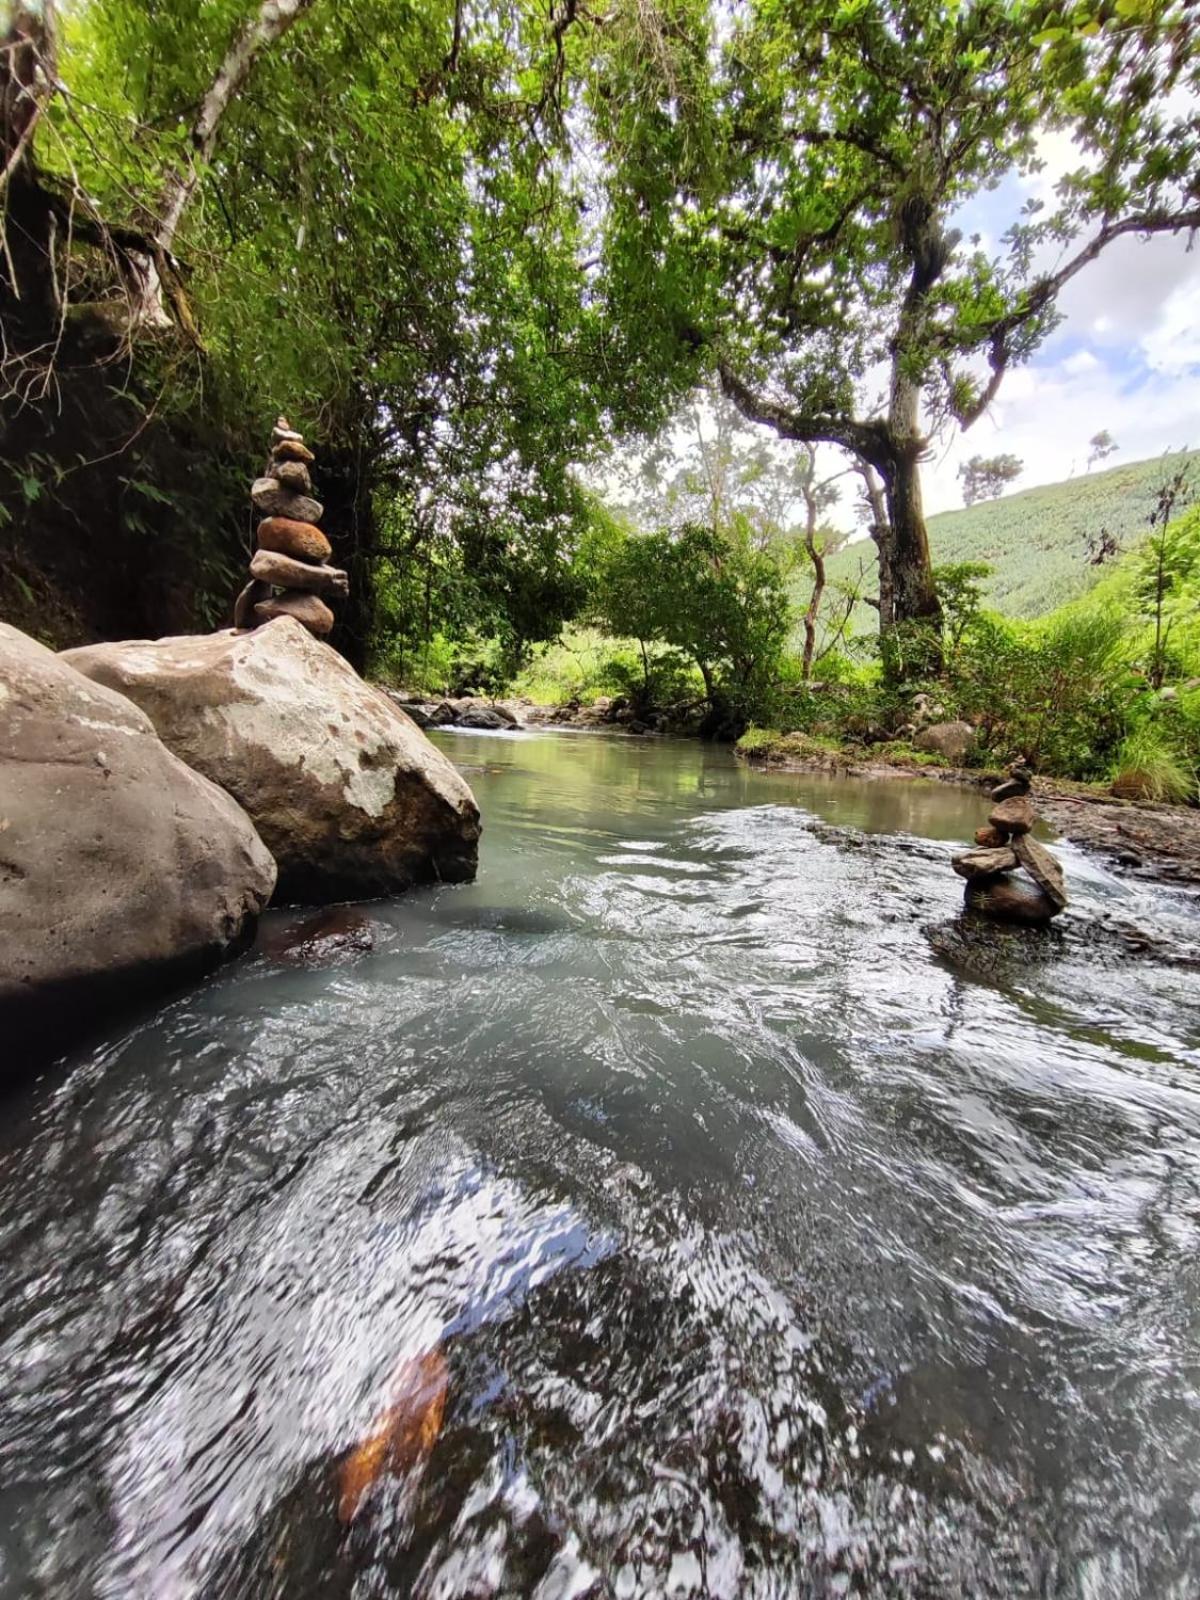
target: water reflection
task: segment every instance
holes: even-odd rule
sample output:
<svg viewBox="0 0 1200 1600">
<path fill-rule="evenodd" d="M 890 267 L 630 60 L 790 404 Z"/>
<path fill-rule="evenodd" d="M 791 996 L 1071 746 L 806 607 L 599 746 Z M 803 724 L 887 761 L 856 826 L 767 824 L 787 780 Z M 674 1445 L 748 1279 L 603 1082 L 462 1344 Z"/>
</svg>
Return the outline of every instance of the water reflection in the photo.
<svg viewBox="0 0 1200 1600">
<path fill-rule="evenodd" d="M 8 1101 L 0 1139 L 0 1595 L 21 1596 L 913 1595 L 1178 1596 L 1197 1591 L 1200 1018 L 1194 973 L 1100 959 L 1078 940 L 977 983 L 934 958 L 921 924 L 953 913 L 961 894 L 947 861 L 987 804 L 962 790 L 752 773 L 697 747 L 592 737 L 444 738 L 476 786 L 486 824 L 480 881 L 365 908 L 371 939 L 311 968 L 284 959 L 286 918 L 275 918 L 258 953 Z M 361 1465 L 398 1380 L 434 1352 L 443 1394 L 432 1444 L 381 1475 L 353 1517 L 341 1516 L 348 1461 Z M 1196 937 L 1191 903 L 1127 889 L 1065 849 L 1080 924 L 1113 906 Z"/>
</svg>

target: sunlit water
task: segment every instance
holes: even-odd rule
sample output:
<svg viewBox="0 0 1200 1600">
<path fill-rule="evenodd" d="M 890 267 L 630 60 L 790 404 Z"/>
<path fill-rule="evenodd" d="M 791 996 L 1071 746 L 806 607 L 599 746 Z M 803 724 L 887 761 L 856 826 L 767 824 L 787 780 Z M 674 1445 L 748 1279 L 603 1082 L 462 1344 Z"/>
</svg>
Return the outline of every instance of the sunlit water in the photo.
<svg viewBox="0 0 1200 1600">
<path fill-rule="evenodd" d="M 261 952 L 83 1050 L 4 1103 L 0 1143 L 0 1596 L 80 1597 L 668 1596 L 1193 1596 L 1200 1591 L 1200 989 L 1195 973 L 1138 962 L 1100 964 L 1071 948 L 989 982 L 956 975 L 932 954 L 921 925 L 956 914 L 962 895 L 948 858 L 984 817 L 981 797 L 940 785 L 866 784 L 748 772 L 699 747 L 581 736 L 445 737 L 476 790 L 486 827 L 479 881 L 369 906 L 375 949 L 343 963 L 308 969 Z M 338 1517 L 339 1464 L 366 1433 L 404 1359 L 438 1349 L 448 1369 L 445 1417 L 431 1455 L 400 1478 L 383 1477 L 348 1528 Z M 1111 911 L 1196 936 L 1189 902 L 1127 887 L 1064 847 L 1077 922 Z"/>
</svg>

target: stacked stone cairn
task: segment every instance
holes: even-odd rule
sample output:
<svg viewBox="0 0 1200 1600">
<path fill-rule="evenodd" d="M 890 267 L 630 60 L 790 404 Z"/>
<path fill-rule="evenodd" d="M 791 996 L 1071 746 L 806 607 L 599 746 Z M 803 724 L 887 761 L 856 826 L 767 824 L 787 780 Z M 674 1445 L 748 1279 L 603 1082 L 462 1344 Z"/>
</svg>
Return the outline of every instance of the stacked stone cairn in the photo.
<svg viewBox="0 0 1200 1600">
<path fill-rule="evenodd" d="M 966 881 L 965 902 L 967 908 L 989 917 L 1038 926 L 1046 925 L 1068 905 L 1060 860 L 1031 837 L 1037 817 L 1031 797 L 1031 772 L 1022 763 L 1012 766 L 1009 777 L 992 791 L 993 806 L 986 826 L 975 833 L 976 848 L 953 857 L 953 868 Z M 1020 867 L 1027 877 L 1010 877 Z"/>
<path fill-rule="evenodd" d="M 244 631 L 283 616 L 292 617 L 319 638 L 328 635 L 336 619 L 327 601 L 348 595 L 348 574 L 328 564 L 332 546 L 317 525 L 325 509 L 312 495 L 310 467 L 315 457 L 282 415 L 273 430 L 271 452 L 262 477 L 255 481 L 250 492 L 254 509 L 262 518 L 257 527 L 257 549 L 250 565 L 251 581 L 236 599 L 233 627 Z"/>
</svg>

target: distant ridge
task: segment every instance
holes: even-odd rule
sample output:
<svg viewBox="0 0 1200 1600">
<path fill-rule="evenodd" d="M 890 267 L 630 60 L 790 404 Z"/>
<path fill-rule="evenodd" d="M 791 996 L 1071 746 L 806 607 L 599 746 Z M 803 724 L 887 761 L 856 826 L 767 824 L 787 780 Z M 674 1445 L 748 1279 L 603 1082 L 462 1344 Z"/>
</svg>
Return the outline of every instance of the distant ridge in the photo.
<svg viewBox="0 0 1200 1600">
<path fill-rule="evenodd" d="M 1183 462 L 1193 463 L 1193 499 L 1200 499 L 1200 450 L 1175 452 L 1074 477 L 1058 483 L 1016 492 L 1000 499 L 933 516 L 928 523 L 934 566 L 970 561 L 988 563 L 994 570 L 983 586 L 988 607 L 1015 618 L 1037 617 L 1084 593 L 1102 573 L 1087 562 L 1086 543 L 1104 528 L 1127 548 L 1146 532 L 1159 485 Z M 863 558 L 871 562 L 866 591 L 874 594 L 874 545 L 864 540 L 848 547 L 828 562 L 830 580 L 855 578 Z M 855 618 L 855 631 L 871 631 L 878 624 L 875 611 L 860 605 Z M 798 584 L 802 596 L 809 592 L 806 578 Z"/>
</svg>

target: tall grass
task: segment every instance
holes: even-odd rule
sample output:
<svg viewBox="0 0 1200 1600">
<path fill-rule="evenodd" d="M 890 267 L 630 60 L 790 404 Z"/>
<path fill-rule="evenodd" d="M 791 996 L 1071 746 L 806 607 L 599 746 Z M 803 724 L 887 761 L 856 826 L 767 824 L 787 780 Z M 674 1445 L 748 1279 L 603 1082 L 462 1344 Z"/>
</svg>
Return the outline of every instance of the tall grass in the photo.
<svg viewBox="0 0 1200 1600">
<path fill-rule="evenodd" d="M 1119 747 L 1114 765 L 1112 792 L 1121 798 L 1159 802 L 1182 803 L 1196 799 L 1196 781 L 1160 728 L 1147 721 L 1128 736 Z"/>
</svg>

